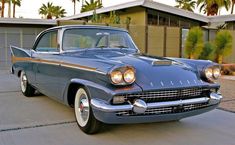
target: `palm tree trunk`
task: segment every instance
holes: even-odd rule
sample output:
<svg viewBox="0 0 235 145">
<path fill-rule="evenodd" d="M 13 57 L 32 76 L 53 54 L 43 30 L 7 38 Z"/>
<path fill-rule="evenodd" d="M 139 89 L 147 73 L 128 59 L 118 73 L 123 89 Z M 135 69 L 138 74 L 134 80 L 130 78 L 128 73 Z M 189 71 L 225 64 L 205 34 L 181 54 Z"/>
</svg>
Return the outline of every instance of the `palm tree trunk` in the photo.
<svg viewBox="0 0 235 145">
<path fill-rule="evenodd" d="M 190 53 L 189 58 L 190 59 L 194 59 L 194 57 L 193 53 Z"/>
<path fill-rule="evenodd" d="M 76 0 L 74 0 L 74 16 L 76 13 Z"/>
<path fill-rule="evenodd" d="M 223 56 L 222 55 L 218 55 L 217 62 L 220 64 L 222 64 L 223 60 Z"/>
<path fill-rule="evenodd" d="M 2 4 L 1 17 L 4 17 L 5 4 L 5 0 L 2 0 Z"/>
<path fill-rule="evenodd" d="M 11 0 L 9 0 L 8 3 L 8 16 L 10 19 L 11 15 Z"/>
<path fill-rule="evenodd" d="M 13 18 L 15 18 L 15 14 L 16 4 L 13 4 Z"/>
<path fill-rule="evenodd" d="M 232 1 L 232 2 L 231 14 L 233 14 L 234 9 L 235 1 Z"/>
<path fill-rule="evenodd" d="M 47 17 L 47 19 L 52 19 L 52 15 L 50 14 L 48 14 Z"/>
</svg>

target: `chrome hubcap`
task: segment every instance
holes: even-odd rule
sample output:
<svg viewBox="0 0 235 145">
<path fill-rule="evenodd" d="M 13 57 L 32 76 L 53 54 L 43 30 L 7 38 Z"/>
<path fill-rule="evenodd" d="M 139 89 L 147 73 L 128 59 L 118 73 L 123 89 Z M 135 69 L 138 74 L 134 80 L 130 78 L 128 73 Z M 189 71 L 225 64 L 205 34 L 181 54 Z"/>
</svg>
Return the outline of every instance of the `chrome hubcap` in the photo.
<svg viewBox="0 0 235 145">
<path fill-rule="evenodd" d="M 82 127 L 84 127 L 87 123 L 89 119 L 89 110 L 90 112 L 89 100 L 85 90 L 83 89 L 79 89 L 76 94 L 75 103 L 75 113 L 78 124 Z"/>
<path fill-rule="evenodd" d="M 21 88 L 22 92 L 25 92 L 26 91 L 27 83 L 27 78 L 24 72 L 21 76 Z"/>
<path fill-rule="evenodd" d="M 79 107 L 80 105 L 79 110 L 81 117 L 83 120 L 84 121 L 88 120 L 89 110 L 89 105 L 88 101 L 85 97 L 81 97 L 82 99 L 80 101 Z"/>
</svg>

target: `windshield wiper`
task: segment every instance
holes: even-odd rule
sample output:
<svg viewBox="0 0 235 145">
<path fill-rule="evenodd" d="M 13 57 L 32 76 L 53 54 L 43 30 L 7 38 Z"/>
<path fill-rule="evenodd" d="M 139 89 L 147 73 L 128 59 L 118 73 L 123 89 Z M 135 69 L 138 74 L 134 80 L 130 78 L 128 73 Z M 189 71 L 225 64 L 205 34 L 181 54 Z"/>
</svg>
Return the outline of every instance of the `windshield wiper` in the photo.
<svg viewBox="0 0 235 145">
<path fill-rule="evenodd" d="M 128 46 L 122 45 L 116 45 L 112 47 L 116 48 L 130 48 Z"/>
<path fill-rule="evenodd" d="M 121 48 L 119 49 L 130 48 L 128 46 L 120 45 L 115 45 L 111 47 L 109 47 L 106 45 L 103 45 L 95 47 L 98 48 Z"/>
<path fill-rule="evenodd" d="M 100 46 L 96 46 L 96 48 L 108 48 L 108 46 L 106 45 L 102 45 Z"/>
</svg>

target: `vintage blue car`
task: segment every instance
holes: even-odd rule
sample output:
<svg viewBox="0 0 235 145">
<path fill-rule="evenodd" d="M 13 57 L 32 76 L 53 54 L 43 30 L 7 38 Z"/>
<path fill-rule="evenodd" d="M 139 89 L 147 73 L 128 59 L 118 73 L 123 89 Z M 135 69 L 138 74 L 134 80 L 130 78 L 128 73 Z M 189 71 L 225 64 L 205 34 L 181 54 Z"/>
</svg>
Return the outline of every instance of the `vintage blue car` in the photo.
<svg viewBox="0 0 235 145">
<path fill-rule="evenodd" d="M 81 130 L 89 134 L 96 133 L 103 123 L 112 124 L 140 123 L 166 121 L 172 121 L 199 114 L 209 111 L 217 107 L 220 102 L 222 97 L 218 90 L 220 86 L 215 82 L 220 76 L 220 66 L 210 61 L 196 60 L 192 60 L 180 58 L 173 58 L 155 57 L 141 54 L 126 30 L 104 26 L 61 26 L 48 29 L 39 34 L 32 49 L 28 50 L 12 46 L 12 73 L 20 77 L 20 84 L 22 93 L 29 98 L 34 95 L 36 90 L 65 104 L 74 107 L 76 120 Z"/>
</svg>

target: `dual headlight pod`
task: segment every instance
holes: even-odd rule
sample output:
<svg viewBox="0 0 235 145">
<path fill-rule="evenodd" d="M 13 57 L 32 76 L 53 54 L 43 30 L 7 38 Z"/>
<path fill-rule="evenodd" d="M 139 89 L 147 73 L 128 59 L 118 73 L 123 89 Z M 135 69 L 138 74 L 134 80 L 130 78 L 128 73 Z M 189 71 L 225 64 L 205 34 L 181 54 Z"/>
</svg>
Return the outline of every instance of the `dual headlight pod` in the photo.
<svg viewBox="0 0 235 145">
<path fill-rule="evenodd" d="M 213 67 L 208 67 L 204 70 L 204 74 L 207 80 L 208 79 L 209 81 L 213 81 L 218 79 L 221 75 L 221 71 L 219 66 L 211 66 Z"/>
<path fill-rule="evenodd" d="M 125 85 L 132 84 L 135 80 L 136 79 L 135 74 L 135 69 L 132 67 L 123 67 L 115 69 L 114 70 L 110 72 L 110 77 L 112 84 L 117 85 Z"/>
</svg>

